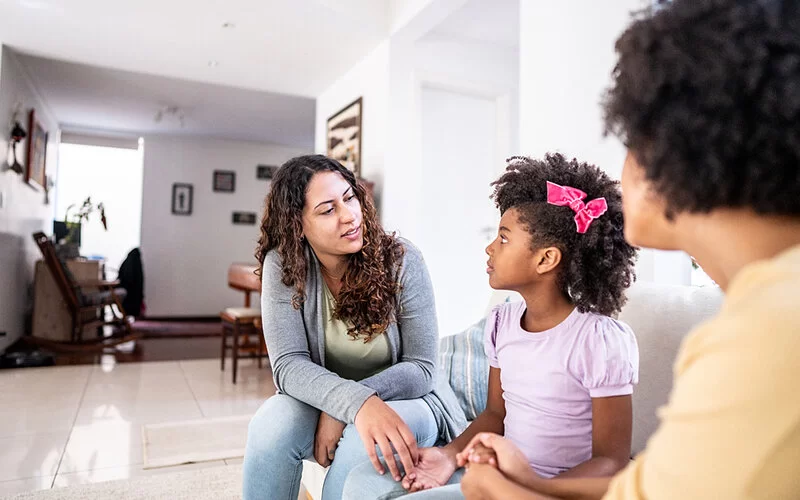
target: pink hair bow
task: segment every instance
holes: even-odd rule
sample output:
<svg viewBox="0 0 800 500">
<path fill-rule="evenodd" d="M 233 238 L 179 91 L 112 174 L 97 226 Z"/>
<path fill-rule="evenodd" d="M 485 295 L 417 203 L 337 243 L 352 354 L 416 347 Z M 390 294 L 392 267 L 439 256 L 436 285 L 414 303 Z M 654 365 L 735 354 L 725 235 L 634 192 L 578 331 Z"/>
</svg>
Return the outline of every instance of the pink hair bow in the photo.
<svg viewBox="0 0 800 500">
<path fill-rule="evenodd" d="M 604 214 L 608 209 L 606 199 L 601 197 L 584 204 L 587 194 L 580 190 L 572 187 L 563 186 L 547 181 L 547 202 L 553 205 L 570 207 L 576 214 L 574 219 L 576 223 L 578 233 L 583 234 L 587 232 L 593 220 L 598 218 Z"/>
</svg>

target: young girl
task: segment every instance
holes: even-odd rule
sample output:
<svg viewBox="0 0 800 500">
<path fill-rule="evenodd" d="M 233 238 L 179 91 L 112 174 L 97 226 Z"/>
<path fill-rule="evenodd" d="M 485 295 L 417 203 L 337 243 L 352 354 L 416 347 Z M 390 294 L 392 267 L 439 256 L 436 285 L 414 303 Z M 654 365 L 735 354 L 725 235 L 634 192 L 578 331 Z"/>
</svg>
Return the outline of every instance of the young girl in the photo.
<svg viewBox="0 0 800 500">
<path fill-rule="evenodd" d="M 800 2 L 784 0 L 672 0 L 656 10 L 639 12 L 616 44 L 618 58 L 604 108 L 607 130 L 616 134 L 629 149 L 622 173 L 626 238 L 633 245 L 664 250 L 681 250 L 692 256 L 727 295 L 718 315 L 686 335 L 674 364 L 674 381 L 667 405 L 659 411 L 660 425 L 636 460 L 614 478 L 541 478 L 518 473 L 526 464 L 512 444 L 498 436 L 482 434 L 478 439 L 496 452 L 498 468 L 483 464 L 471 464 L 462 484 L 469 499 L 593 498 L 610 500 L 659 499 L 800 499 L 800 400 L 797 389 L 800 364 L 800 130 Z"/>
<path fill-rule="evenodd" d="M 502 433 L 522 450 L 531 468 L 542 477 L 592 477 L 613 475 L 629 462 L 632 429 L 631 393 L 638 378 L 638 351 L 635 338 L 628 326 L 612 318 L 625 303 L 625 291 L 632 282 L 636 250 L 624 241 L 620 186 L 596 167 L 552 153 L 541 160 L 513 157 L 506 172 L 496 183 L 493 197 L 502 214 L 497 238 L 485 249 L 489 257 L 487 270 L 491 288 L 518 291 L 525 300 L 496 307 L 487 320 L 485 348 L 490 364 L 488 406 L 461 435 L 446 446 L 420 449 L 418 465 L 405 476 L 402 487 L 411 492 L 437 488 L 418 497 L 461 497 L 456 455 L 480 432 Z M 344 498 L 363 498 L 364 490 L 378 498 L 401 492 L 400 486 L 376 476 L 368 464 L 351 473 L 346 482 Z"/>
</svg>

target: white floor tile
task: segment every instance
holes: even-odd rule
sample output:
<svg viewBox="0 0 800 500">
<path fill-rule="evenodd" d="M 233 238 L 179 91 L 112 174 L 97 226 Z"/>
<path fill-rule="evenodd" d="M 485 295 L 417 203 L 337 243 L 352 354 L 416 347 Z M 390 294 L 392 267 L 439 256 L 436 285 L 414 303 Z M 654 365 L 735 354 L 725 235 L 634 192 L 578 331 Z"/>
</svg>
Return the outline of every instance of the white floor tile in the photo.
<svg viewBox="0 0 800 500">
<path fill-rule="evenodd" d="M 68 432 L 52 432 L 0 438 L 0 481 L 6 481 L 44 476 L 55 476 L 67 440 Z"/>
<path fill-rule="evenodd" d="M 6 437 L 27 434 L 44 433 L 60 431 L 67 433 L 73 426 L 80 402 L 80 395 L 57 397 L 42 400 L 42 399 L 15 401 L 11 398 L 6 399 L 4 394 L 3 404 L 0 410 L 0 437 Z"/>
<path fill-rule="evenodd" d="M 15 495 L 39 490 L 50 489 L 54 476 L 44 476 L 42 477 L 36 477 L 0 482 L 0 497 L 12 496 Z"/>
<path fill-rule="evenodd" d="M 202 418 L 200 407 L 194 398 L 183 400 L 172 400 L 156 401 L 148 399 L 129 400 L 121 394 L 111 400 L 104 402 L 85 401 L 78 412 L 75 424 L 83 426 L 98 423 L 119 421 L 143 424 Z"/>
<path fill-rule="evenodd" d="M 76 425 L 73 429 L 66 447 L 58 474 L 64 473 L 139 464 L 143 463 L 141 424 L 122 421 L 110 421 L 108 422 L 97 422 L 86 425 Z"/>
<path fill-rule="evenodd" d="M 143 469 L 141 464 L 128 466 L 104 468 L 99 468 L 91 470 L 66 473 L 60 473 L 56 476 L 54 487 L 62 487 L 90 483 L 118 480 L 169 473 L 179 472 L 189 470 L 194 470 L 225 466 L 225 461 L 221 460 L 218 461 L 206 462 L 154 469 Z"/>
<path fill-rule="evenodd" d="M 225 458 L 225 463 L 228 465 L 238 465 L 243 463 L 243 456 L 242 458 L 226 459 Z"/>
</svg>

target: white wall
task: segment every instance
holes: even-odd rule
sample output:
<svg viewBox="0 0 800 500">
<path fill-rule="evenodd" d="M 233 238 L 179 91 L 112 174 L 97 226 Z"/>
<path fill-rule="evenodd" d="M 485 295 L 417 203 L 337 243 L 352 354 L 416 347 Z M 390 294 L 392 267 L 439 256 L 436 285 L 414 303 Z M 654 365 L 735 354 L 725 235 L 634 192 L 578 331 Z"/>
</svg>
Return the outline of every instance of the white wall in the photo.
<svg viewBox="0 0 800 500">
<path fill-rule="evenodd" d="M 389 41 L 385 40 L 363 59 L 316 98 L 315 151 L 322 154 L 326 154 L 326 126 L 328 118 L 358 98 L 363 97 L 362 134 L 362 158 L 361 175 L 366 179 L 376 183 L 376 200 L 380 203 L 383 184 L 383 178 L 389 92 Z"/>
<path fill-rule="evenodd" d="M 540 156 L 549 151 L 558 151 L 581 160 L 596 164 L 619 179 L 625 155 L 625 147 L 614 137 L 603 137 L 602 96 L 611 82 L 610 76 L 616 61 L 614 46 L 616 40 L 630 22 L 630 13 L 648 5 L 647 0 L 617 0 L 613 2 L 599 2 L 592 0 L 563 0 L 559 2 L 544 0 L 528 0 L 520 2 L 520 150 L 530 156 Z M 639 280 L 681 284 L 690 284 L 691 266 L 687 256 L 675 253 L 642 251 L 637 269 Z"/>
<path fill-rule="evenodd" d="M 0 353 L 23 334 L 25 313 L 29 303 L 29 288 L 33 282 L 34 264 L 40 257 L 40 253 L 33 241 L 32 234 L 37 231 L 52 232 L 53 205 L 44 205 L 44 191 L 26 184 L 22 176 L 7 169 L 8 141 L 12 125 L 12 113 L 18 104 L 20 111 L 19 121 L 28 131 L 28 113 L 31 108 L 35 108 L 38 119 L 49 133 L 46 170 L 51 177 L 57 171 L 59 130 L 57 123 L 14 55 L 7 47 L 2 47 L 2 56 L 0 60 L 0 196 L 2 200 L 0 207 L 0 331 L 8 332 L 6 337 L 0 337 Z M 17 145 L 18 160 L 25 166 L 27 160 L 26 155 L 27 141 Z"/>
<path fill-rule="evenodd" d="M 227 269 L 232 262 L 255 262 L 254 255 L 268 182 L 256 179 L 256 165 L 261 164 L 279 165 L 292 157 L 310 152 L 275 145 L 219 140 L 152 136 L 145 138 L 142 225 L 141 246 L 145 276 L 145 300 L 148 316 L 203 316 L 216 315 L 226 307 L 243 305 L 243 294 L 227 287 Z M 171 215 L 172 183 L 193 183 L 193 213 L 189 216 Z M 236 189 L 234 193 L 216 193 L 212 191 L 213 170 L 236 170 Z M 233 211 L 256 212 L 258 219 L 256 225 L 232 225 Z"/>
</svg>

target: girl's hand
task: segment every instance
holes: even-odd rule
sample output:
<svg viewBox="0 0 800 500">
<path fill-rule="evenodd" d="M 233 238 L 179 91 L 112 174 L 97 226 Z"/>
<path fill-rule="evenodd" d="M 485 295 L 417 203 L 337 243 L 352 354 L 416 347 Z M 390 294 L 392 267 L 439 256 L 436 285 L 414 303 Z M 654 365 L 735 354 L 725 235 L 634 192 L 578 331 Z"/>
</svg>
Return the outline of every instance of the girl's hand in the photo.
<svg viewBox="0 0 800 500">
<path fill-rule="evenodd" d="M 418 460 L 418 453 L 417 445 L 414 435 L 404 421 L 384 402 L 378 396 L 372 396 L 366 401 L 357 414 L 354 423 L 374 467 L 379 474 L 384 474 L 385 471 L 378 457 L 375 447 L 378 446 L 393 477 L 397 481 L 401 480 L 400 468 L 394 456 L 393 447 L 396 451 L 406 472 L 413 470 Z"/>
<path fill-rule="evenodd" d="M 480 445 L 494 452 L 497 468 L 509 479 L 519 484 L 529 484 L 536 474 L 529 466 L 526 456 L 512 443 L 497 434 L 489 433 L 480 433 L 474 437 L 461 453 L 457 455 L 458 466 L 464 466 L 469 462 L 474 449 Z M 485 465 L 479 461 L 476 465 Z"/>
<path fill-rule="evenodd" d="M 464 465 L 468 468 L 472 464 L 483 464 L 497 467 L 497 456 L 495 452 L 481 443 L 477 443 L 473 447 L 468 458 L 468 462 Z"/>
<path fill-rule="evenodd" d="M 345 424 L 335 419 L 326 413 L 321 411 L 315 435 L 314 452 L 314 456 L 318 464 L 324 467 L 330 466 L 334 458 L 335 451 L 342 436 L 345 428 Z"/>
<path fill-rule="evenodd" d="M 419 460 L 415 468 L 404 477 L 402 485 L 405 489 L 411 492 L 416 492 L 421 490 L 444 486 L 452 476 L 456 469 L 456 464 L 455 455 L 448 452 L 445 448 L 435 447 L 425 448 L 419 450 Z"/>
</svg>

